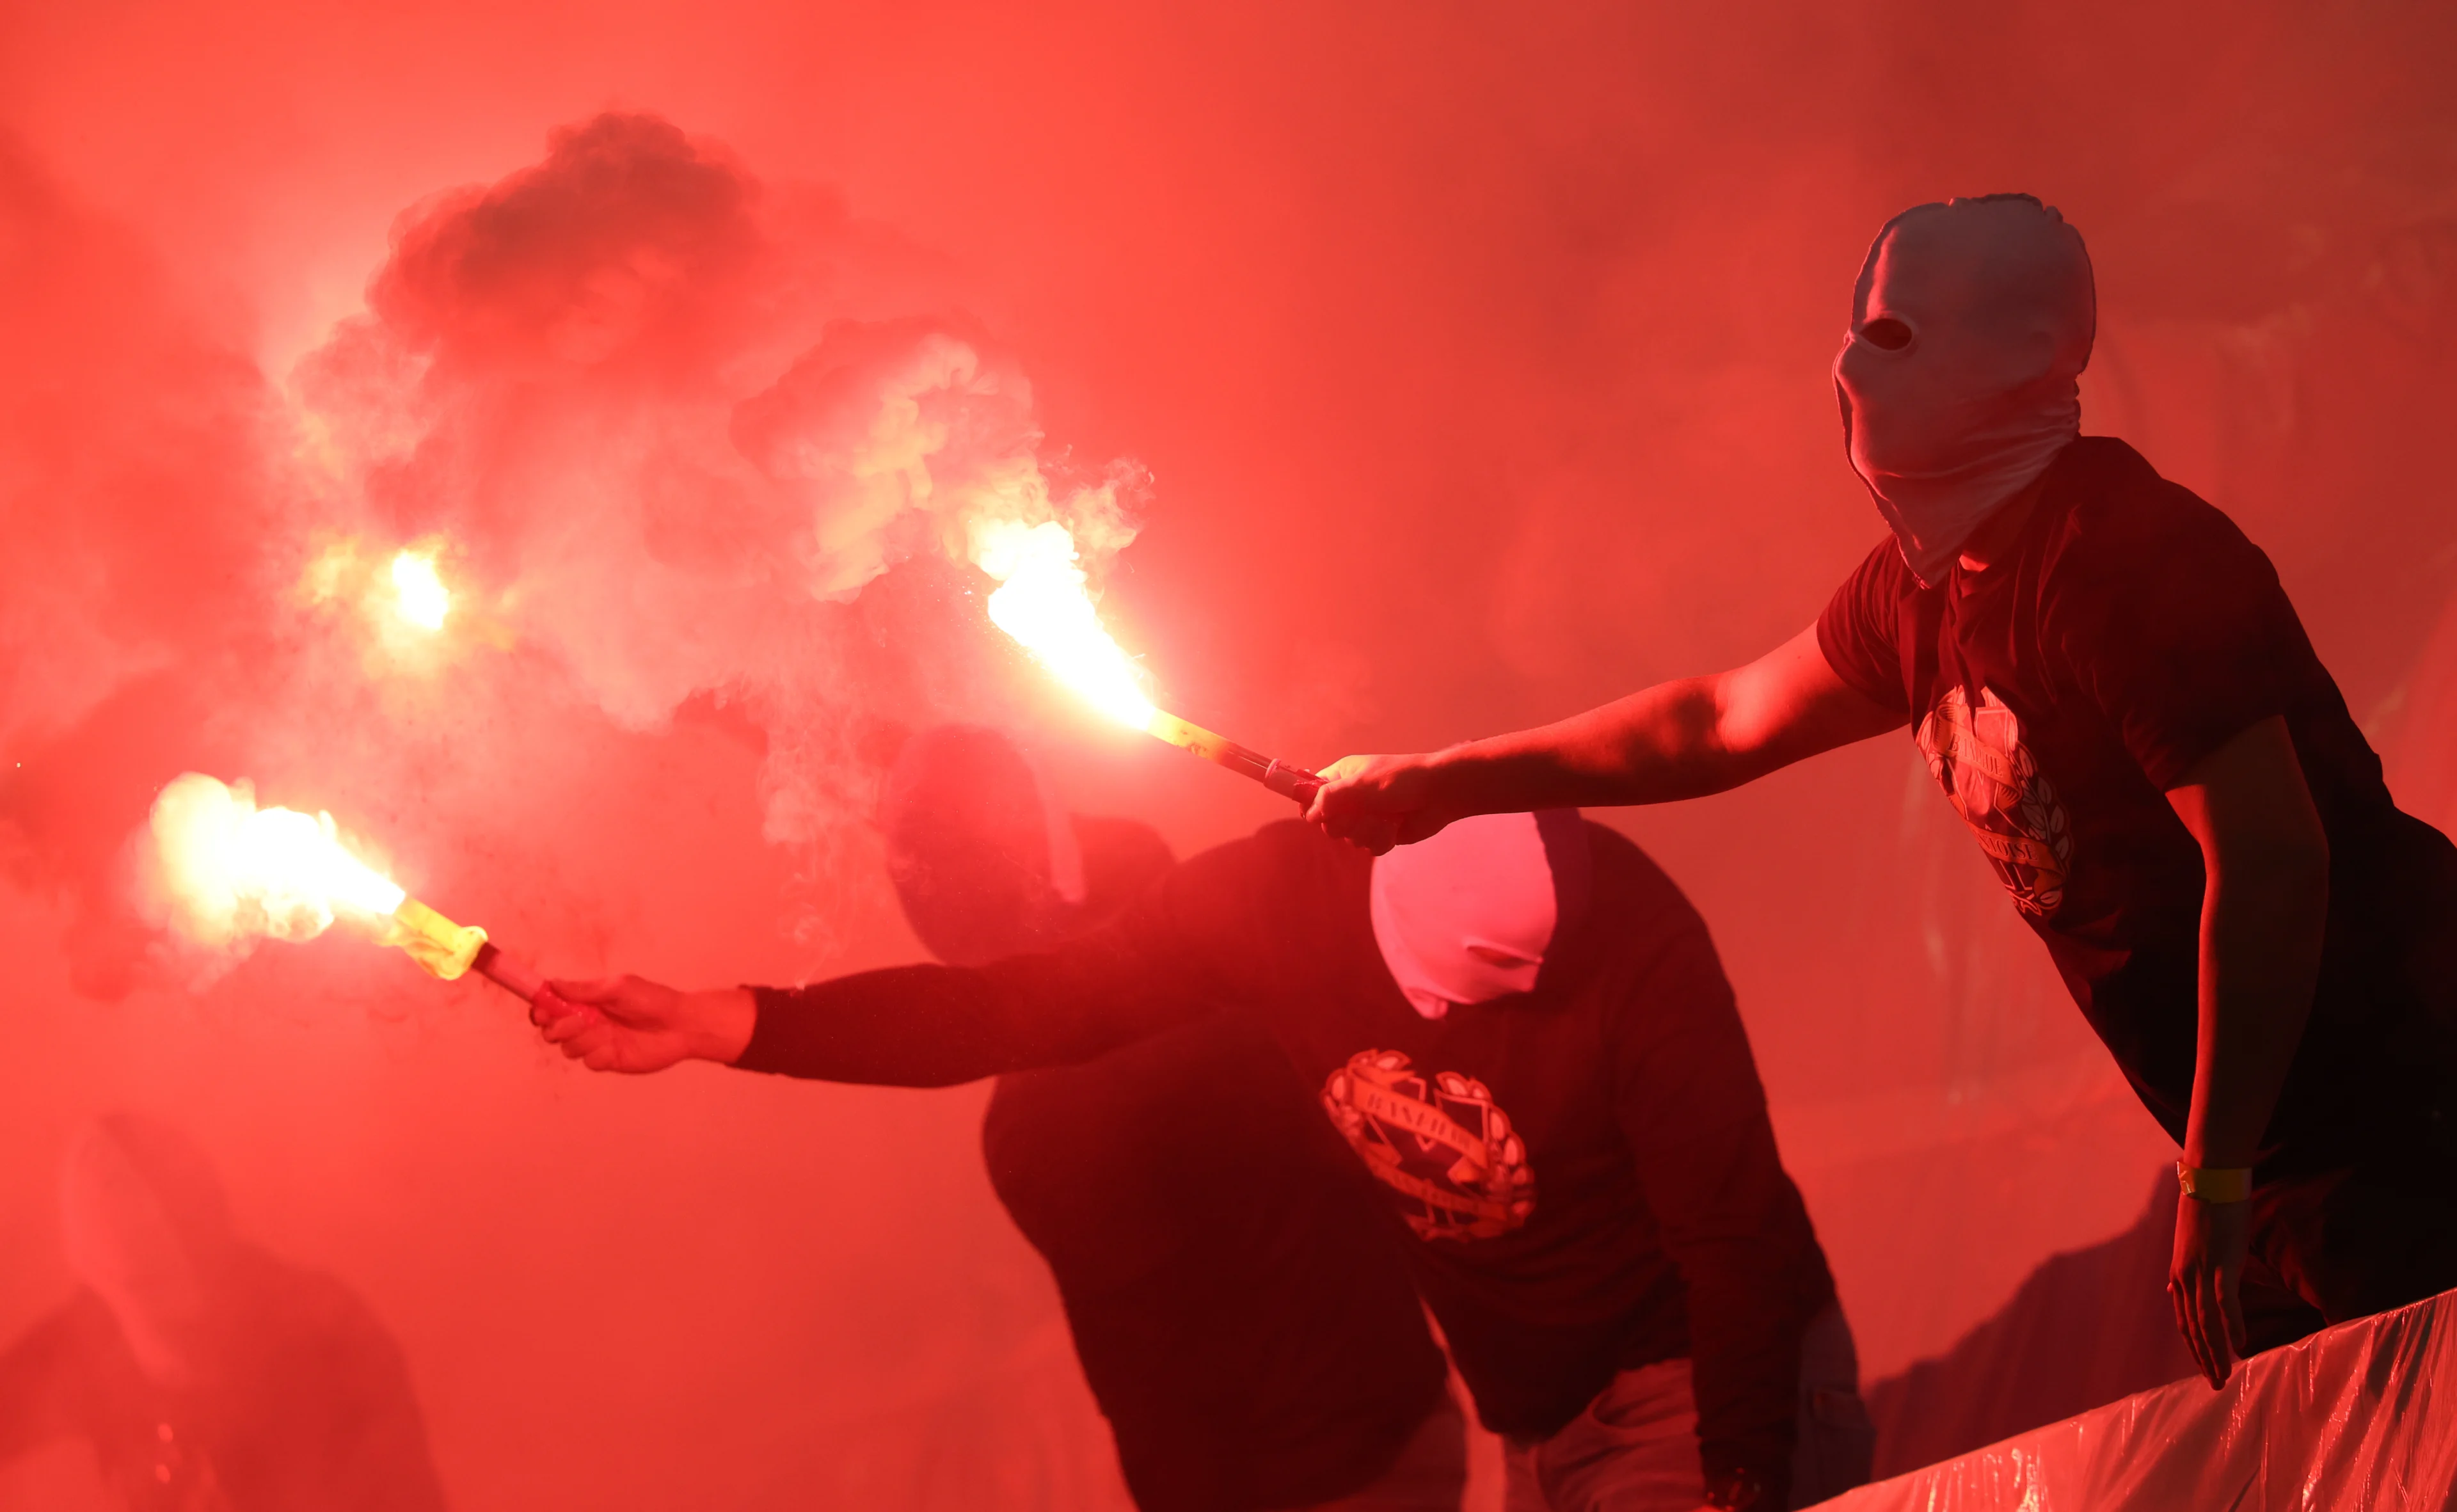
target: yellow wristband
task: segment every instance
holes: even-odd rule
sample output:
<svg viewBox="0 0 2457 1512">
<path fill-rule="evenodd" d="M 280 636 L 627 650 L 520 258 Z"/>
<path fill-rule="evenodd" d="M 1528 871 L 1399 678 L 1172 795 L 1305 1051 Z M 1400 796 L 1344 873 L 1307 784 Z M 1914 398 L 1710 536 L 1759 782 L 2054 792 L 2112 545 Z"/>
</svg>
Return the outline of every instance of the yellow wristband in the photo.
<svg viewBox="0 0 2457 1512">
<path fill-rule="evenodd" d="M 2252 1170 L 2248 1168 L 2192 1168 L 2179 1159 L 2175 1166 L 2181 1191 L 2184 1196 L 2209 1204 L 2231 1204 L 2248 1200 L 2252 1191 Z"/>
</svg>

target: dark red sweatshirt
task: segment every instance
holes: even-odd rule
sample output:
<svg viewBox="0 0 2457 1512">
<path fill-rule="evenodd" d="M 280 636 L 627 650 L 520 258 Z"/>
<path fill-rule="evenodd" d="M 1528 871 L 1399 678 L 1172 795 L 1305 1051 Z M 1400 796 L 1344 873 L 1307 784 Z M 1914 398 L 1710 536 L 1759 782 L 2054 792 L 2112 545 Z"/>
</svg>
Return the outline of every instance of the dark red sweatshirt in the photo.
<svg viewBox="0 0 2457 1512">
<path fill-rule="evenodd" d="M 1693 1360 L 1703 1460 L 1710 1476 L 1748 1469 L 1780 1506 L 1789 1481 L 1801 1329 L 1832 1296 L 1831 1279 L 1798 1194 L 1778 1158 L 1747 1041 L 1703 922 L 1670 880 L 1625 838 L 1590 823 L 1595 882 L 1587 925 L 1554 948 L 1535 991 L 1424 1019 L 1412 1009 L 1381 962 L 1368 917 L 1369 857 L 1291 820 L 1184 861 L 1113 922 L 1054 949 L 972 970 L 922 964 L 870 972 L 797 989 L 760 989 L 757 1025 L 739 1067 L 839 1082 L 937 1087 L 1028 1067 L 1078 1063 L 1200 1014 L 1226 1008 L 1258 1014 L 1416 1234 L 1416 1275 L 1488 1428 L 1533 1439 L 1564 1427 L 1621 1370 L 1685 1356 Z"/>
</svg>

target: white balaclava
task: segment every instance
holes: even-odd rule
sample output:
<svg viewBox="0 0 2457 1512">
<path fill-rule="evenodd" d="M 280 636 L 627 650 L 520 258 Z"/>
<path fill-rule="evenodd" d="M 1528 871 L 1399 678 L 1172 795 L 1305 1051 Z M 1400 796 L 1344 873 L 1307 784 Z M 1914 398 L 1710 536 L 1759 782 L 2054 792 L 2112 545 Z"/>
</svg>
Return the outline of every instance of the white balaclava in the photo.
<svg viewBox="0 0 2457 1512">
<path fill-rule="evenodd" d="M 1384 963 L 1411 1005 L 1426 1019 L 1442 1019 L 1453 1004 L 1477 1004 L 1533 990 L 1545 960 L 1582 922 L 1587 900 L 1589 857 L 1584 823 L 1575 809 L 1486 816 L 1457 820 L 1422 842 L 1398 847 L 1374 860 L 1370 889 L 1372 927 Z"/>
<path fill-rule="evenodd" d="M 2079 430 L 2077 381 L 2090 357 L 2096 323 L 2093 274 L 2083 239 L 2054 210 L 2025 195 L 1995 195 L 1913 207 L 1888 222 L 1872 244 L 1856 285 L 1850 331 L 1833 365 L 1849 459 L 1895 534 L 1907 563 L 1924 585 L 1935 586 L 1984 520 L 2033 484 Z"/>
</svg>

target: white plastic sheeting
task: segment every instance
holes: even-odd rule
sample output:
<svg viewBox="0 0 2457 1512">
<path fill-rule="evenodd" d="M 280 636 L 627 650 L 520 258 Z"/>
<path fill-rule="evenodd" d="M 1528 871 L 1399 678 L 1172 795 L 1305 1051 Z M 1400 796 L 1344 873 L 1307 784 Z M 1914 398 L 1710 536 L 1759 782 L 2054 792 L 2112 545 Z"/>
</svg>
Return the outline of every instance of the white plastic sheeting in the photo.
<svg viewBox="0 0 2457 1512">
<path fill-rule="evenodd" d="M 2457 1507 L 2457 1292 L 2400 1310 L 2345 1324 L 2255 1358 L 2217 1393 L 2197 1377 L 2147 1392 L 1921 1470 L 1878 1482 L 1822 1504 L 1829 1512 L 2335 1512 Z"/>
</svg>

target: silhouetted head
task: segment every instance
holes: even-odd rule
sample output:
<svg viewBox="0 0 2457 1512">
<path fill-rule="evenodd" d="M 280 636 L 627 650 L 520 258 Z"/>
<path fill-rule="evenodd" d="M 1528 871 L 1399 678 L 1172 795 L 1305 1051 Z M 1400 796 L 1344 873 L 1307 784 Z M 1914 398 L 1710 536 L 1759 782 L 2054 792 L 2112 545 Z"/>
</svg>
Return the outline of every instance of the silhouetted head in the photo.
<svg viewBox="0 0 2457 1512">
<path fill-rule="evenodd" d="M 880 816 L 890 872 L 907 919 L 924 944 L 941 961 L 958 965 L 978 965 L 1046 944 L 1071 929 L 1084 898 L 1082 859 L 1068 818 L 1049 801 L 1032 766 L 1003 735 L 978 726 L 944 726 L 921 732 L 907 741 L 887 779 Z"/>
<path fill-rule="evenodd" d="M 110 1306 L 141 1369 L 165 1385 L 185 1383 L 202 1371 L 236 1249 L 223 1191 L 208 1159 L 184 1136 L 164 1124 L 134 1114 L 114 1113 L 90 1121 L 72 1136 L 63 1166 L 61 1187 L 65 1255 L 75 1275 Z"/>
</svg>

